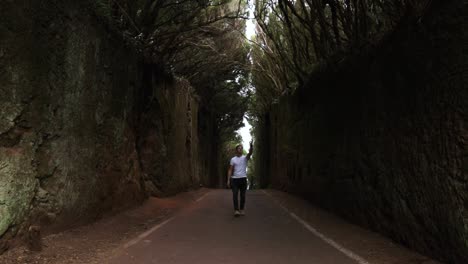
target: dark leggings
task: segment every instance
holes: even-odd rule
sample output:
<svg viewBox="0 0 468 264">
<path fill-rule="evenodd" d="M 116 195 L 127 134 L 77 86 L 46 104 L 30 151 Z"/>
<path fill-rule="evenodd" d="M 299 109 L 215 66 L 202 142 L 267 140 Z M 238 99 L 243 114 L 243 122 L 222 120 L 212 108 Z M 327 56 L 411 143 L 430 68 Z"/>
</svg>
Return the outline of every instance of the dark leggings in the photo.
<svg viewBox="0 0 468 264">
<path fill-rule="evenodd" d="M 232 190 L 233 194 L 233 199 L 234 209 L 237 210 L 244 210 L 245 201 L 245 197 L 247 186 L 247 178 L 232 178 L 231 181 Z M 239 207 L 238 194 L 240 190 L 240 209 Z"/>
</svg>

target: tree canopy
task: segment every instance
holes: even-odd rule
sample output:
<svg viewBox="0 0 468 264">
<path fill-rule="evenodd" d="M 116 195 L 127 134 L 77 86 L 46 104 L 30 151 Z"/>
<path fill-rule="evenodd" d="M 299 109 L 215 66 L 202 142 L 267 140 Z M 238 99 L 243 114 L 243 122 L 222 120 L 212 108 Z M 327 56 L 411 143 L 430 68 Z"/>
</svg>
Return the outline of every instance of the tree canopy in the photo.
<svg viewBox="0 0 468 264">
<path fill-rule="evenodd" d="M 120 31 L 123 35 L 143 56 L 148 63 L 153 63 L 163 66 L 167 72 L 187 79 L 194 88 L 201 99 L 203 106 L 213 111 L 220 135 L 232 138 L 236 130 L 242 126 L 242 119 L 247 107 L 247 98 L 241 94 L 241 90 L 245 87 L 248 79 L 249 62 L 248 58 L 249 46 L 242 34 L 245 30 L 246 0 L 96 0 L 95 5 L 98 14 L 106 18 L 109 23 Z"/>
<path fill-rule="evenodd" d="M 290 93 L 300 86 L 304 85 L 306 79 L 317 66 L 331 61 L 335 62 L 373 42 L 376 42 L 393 29 L 403 20 L 408 18 L 417 19 L 421 18 L 431 1 L 427 0 L 397 0 L 393 1 L 377 0 L 256 0 L 255 16 L 257 23 L 257 34 L 254 44 L 252 55 L 252 78 L 253 84 L 256 88 L 254 111 L 261 111 L 283 94 Z"/>
</svg>

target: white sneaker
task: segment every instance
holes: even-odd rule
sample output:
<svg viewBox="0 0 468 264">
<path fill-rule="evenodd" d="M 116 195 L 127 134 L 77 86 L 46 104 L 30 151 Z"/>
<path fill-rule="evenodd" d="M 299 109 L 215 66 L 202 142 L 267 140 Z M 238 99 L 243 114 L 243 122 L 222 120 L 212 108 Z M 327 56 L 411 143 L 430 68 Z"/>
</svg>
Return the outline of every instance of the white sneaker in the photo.
<svg viewBox="0 0 468 264">
<path fill-rule="evenodd" d="M 241 215 L 241 213 L 237 210 L 235 210 L 234 215 L 236 217 Z"/>
<path fill-rule="evenodd" d="M 239 212 L 240 216 L 244 216 L 245 214 L 244 210 L 240 210 Z"/>
</svg>

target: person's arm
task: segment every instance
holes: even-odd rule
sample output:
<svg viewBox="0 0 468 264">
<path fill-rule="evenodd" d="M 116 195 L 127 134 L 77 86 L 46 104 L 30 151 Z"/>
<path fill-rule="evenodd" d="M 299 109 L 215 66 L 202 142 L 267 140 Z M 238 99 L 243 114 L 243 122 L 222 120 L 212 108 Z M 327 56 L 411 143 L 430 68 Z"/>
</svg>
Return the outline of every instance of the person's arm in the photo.
<svg viewBox="0 0 468 264">
<path fill-rule="evenodd" d="M 250 159 L 253 152 L 253 139 L 250 143 L 250 146 L 249 151 L 246 157 L 247 161 L 248 160 Z"/>
<path fill-rule="evenodd" d="M 227 178 L 227 187 L 230 188 L 230 181 L 233 171 L 233 165 L 230 165 L 228 169 Z"/>
</svg>

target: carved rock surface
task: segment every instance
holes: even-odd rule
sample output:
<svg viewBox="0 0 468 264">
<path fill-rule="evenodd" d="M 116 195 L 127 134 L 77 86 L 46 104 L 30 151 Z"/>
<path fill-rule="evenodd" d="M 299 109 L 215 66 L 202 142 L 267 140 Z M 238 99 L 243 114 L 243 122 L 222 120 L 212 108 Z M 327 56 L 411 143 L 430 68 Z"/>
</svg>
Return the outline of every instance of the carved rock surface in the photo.
<svg viewBox="0 0 468 264">
<path fill-rule="evenodd" d="M 106 213 L 112 213 L 142 202 L 149 195 L 167 195 L 199 186 L 202 181 L 207 182 L 207 175 L 200 176 L 199 155 L 204 155 L 198 148 L 198 102 L 194 99 L 192 88 L 185 81 L 166 76 L 153 65 L 146 65 L 120 37 L 113 33 L 90 11 L 88 1 L 63 1 L 21 0 L 3 2 L 0 11 L 0 135 L 0 251 L 7 248 L 6 242 L 17 235 L 27 239 L 29 226 L 40 226 L 42 235 L 93 221 Z"/>
<path fill-rule="evenodd" d="M 296 193 L 355 222 L 384 234 L 403 244 L 449 263 L 468 263 L 468 86 L 468 21 L 466 17 L 468 5 L 462 1 L 453 1 L 430 10 L 423 20 L 402 26 L 382 43 L 352 58 L 314 73 L 307 84 L 291 96 L 285 97 L 263 117 L 256 148 L 257 172 L 262 175 L 262 184 Z"/>
</svg>

